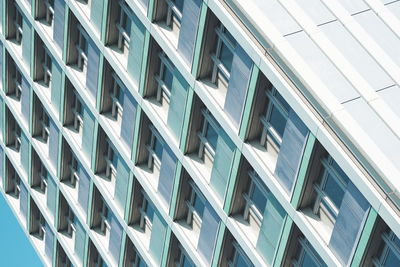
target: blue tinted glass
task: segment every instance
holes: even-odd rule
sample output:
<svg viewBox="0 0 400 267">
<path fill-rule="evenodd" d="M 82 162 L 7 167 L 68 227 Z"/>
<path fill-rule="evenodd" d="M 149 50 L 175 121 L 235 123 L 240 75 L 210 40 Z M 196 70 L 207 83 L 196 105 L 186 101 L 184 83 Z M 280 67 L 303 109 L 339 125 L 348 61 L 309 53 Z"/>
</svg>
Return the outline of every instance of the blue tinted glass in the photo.
<svg viewBox="0 0 400 267">
<path fill-rule="evenodd" d="M 184 256 L 183 259 L 182 266 L 185 267 L 192 267 L 193 266 L 191 262 L 185 257 L 187 256 Z"/>
<path fill-rule="evenodd" d="M 175 5 L 180 12 L 182 13 L 183 10 L 184 0 L 175 0 L 174 3 L 175 1 Z"/>
<path fill-rule="evenodd" d="M 173 75 L 171 71 L 165 66 L 164 69 L 164 71 L 162 79 L 164 83 L 169 90 L 171 90 L 172 86 L 173 79 Z"/>
<path fill-rule="evenodd" d="M 303 259 L 303 263 L 302 261 L 301 266 L 308 267 L 318 267 L 318 266 L 314 261 L 311 256 L 307 253 L 306 252 Z"/>
<path fill-rule="evenodd" d="M 118 94 L 118 102 L 121 104 L 119 105 L 123 105 L 124 97 L 124 90 L 121 88 L 120 87 Z"/>
<path fill-rule="evenodd" d="M 112 155 L 112 163 L 115 169 L 116 167 L 117 169 L 118 161 L 118 154 L 115 154 L 113 150 Z"/>
<path fill-rule="evenodd" d="M 233 54 L 224 43 L 222 43 L 220 55 L 220 60 L 224 66 L 227 70 L 229 73 L 230 71 L 232 66 Z"/>
<path fill-rule="evenodd" d="M 395 236 L 393 242 L 394 240 L 394 242 L 400 250 L 400 239 L 399 238 Z"/>
<path fill-rule="evenodd" d="M 163 147 L 159 141 L 158 142 L 157 138 L 155 138 L 154 147 L 154 149 L 153 147 L 155 153 L 159 160 L 161 160 L 163 151 Z"/>
<path fill-rule="evenodd" d="M 349 180 L 349 178 L 347 176 L 335 161 L 333 159 L 331 166 L 332 164 L 333 169 L 339 174 L 346 184 L 347 184 Z"/>
<path fill-rule="evenodd" d="M 282 137 L 284 132 L 287 120 L 280 112 L 275 106 L 273 106 L 269 120 L 270 123 L 275 130 L 279 135 L 281 137 Z"/>
<path fill-rule="evenodd" d="M 230 34 L 228 30 L 227 31 L 225 27 L 224 30 L 225 31 L 223 31 L 226 38 L 230 41 L 233 46 L 237 45 L 236 44 L 236 41 L 234 37 Z"/>
<path fill-rule="evenodd" d="M 290 110 L 290 106 L 289 105 L 277 91 L 275 94 L 275 97 L 278 101 L 284 108 L 287 112 L 288 111 Z"/>
<path fill-rule="evenodd" d="M 249 266 L 247 262 L 243 256 L 241 255 L 242 254 L 237 252 L 237 256 L 236 265 L 234 266 L 239 267 L 247 267 Z"/>
<path fill-rule="evenodd" d="M 323 189 L 324 191 L 330 199 L 336 206 L 338 208 L 339 208 L 343 198 L 344 194 L 344 192 L 335 179 L 329 174 L 328 175 L 327 180 L 325 185 Z"/>
<path fill-rule="evenodd" d="M 218 134 L 217 133 L 212 126 L 208 123 L 207 127 L 206 136 L 205 136 L 207 140 L 211 147 L 215 150 L 217 145 Z"/>
<path fill-rule="evenodd" d="M 390 250 L 389 251 L 384 264 L 385 267 L 391 267 L 400 266 L 400 262 L 399 258 L 397 258 L 395 254 Z"/>
<path fill-rule="evenodd" d="M 154 209 L 152 205 L 152 203 L 151 205 L 148 201 L 147 203 L 146 210 L 146 214 L 149 219 L 152 223 L 153 220 L 154 214 Z"/>
<path fill-rule="evenodd" d="M 250 197 L 254 204 L 260 212 L 262 215 L 264 212 L 267 201 L 266 197 L 262 192 L 257 186 L 254 186 L 254 189 Z"/>
<path fill-rule="evenodd" d="M 130 36 L 131 30 L 131 20 L 124 11 L 125 15 L 124 13 L 124 20 L 123 24 L 124 23 L 123 27 L 128 36 Z"/>
<path fill-rule="evenodd" d="M 147 267 L 147 266 L 144 261 L 139 258 L 139 261 L 138 266 L 141 267 Z"/>
<path fill-rule="evenodd" d="M 193 206 L 194 206 L 194 208 L 199 216 L 202 217 L 204 210 L 204 204 L 198 196 L 196 195 Z"/>
</svg>

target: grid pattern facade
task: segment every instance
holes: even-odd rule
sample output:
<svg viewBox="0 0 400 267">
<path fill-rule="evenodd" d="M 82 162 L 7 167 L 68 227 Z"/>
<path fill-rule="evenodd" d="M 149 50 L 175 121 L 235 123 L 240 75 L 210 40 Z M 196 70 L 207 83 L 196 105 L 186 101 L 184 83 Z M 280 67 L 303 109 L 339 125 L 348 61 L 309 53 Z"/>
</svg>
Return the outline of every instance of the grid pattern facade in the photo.
<svg viewBox="0 0 400 267">
<path fill-rule="evenodd" d="M 0 3 L 0 189 L 45 266 L 386 266 L 400 266 L 399 220 L 394 208 L 383 209 L 372 194 L 378 195 L 377 189 L 354 174 L 357 167 L 340 151 L 340 143 L 314 128 L 305 114 L 312 113 L 289 86 L 282 86 L 267 58 L 256 62 L 253 55 L 258 47 L 247 34 L 237 12 L 221 0 L 5 0 Z"/>
</svg>

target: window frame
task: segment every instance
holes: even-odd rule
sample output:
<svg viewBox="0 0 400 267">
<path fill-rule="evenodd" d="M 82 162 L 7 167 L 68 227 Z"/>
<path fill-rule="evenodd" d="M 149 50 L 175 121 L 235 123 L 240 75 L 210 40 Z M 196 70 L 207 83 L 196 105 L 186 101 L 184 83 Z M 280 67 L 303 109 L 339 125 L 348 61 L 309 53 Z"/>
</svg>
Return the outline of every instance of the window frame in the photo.
<svg viewBox="0 0 400 267">
<path fill-rule="evenodd" d="M 230 72 L 221 60 L 221 55 L 222 47 L 225 46 L 234 56 L 235 49 L 237 42 L 234 45 L 232 42 L 227 36 L 225 31 L 228 31 L 221 22 L 215 29 L 217 37 L 217 42 L 215 52 L 211 55 L 211 59 L 213 63 L 213 66 L 211 78 L 211 82 L 216 85 L 218 78 L 223 78 L 226 84 L 228 84 L 230 79 Z"/>
<path fill-rule="evenodd" d="M 109 181 L 113 181 L 116 179 L 117 175 L 117 169 L 115 165 L 114 167 L 114 161 L 116 156 L 118 159 L 118 153 L 116 153 L 116 150 L 113 145 L 111 141 L 107 136 L 105 140 L 106 146 L 105 153 L 103 154 L 106 164 L 105 175 L 108 180 L 109 178 Z"/>
<path fill-rule="evenodd" d="M 129 30 L 132 26 L 132 22 L 133 22 L 131 18 L 132 14 L 132 12 L 129 7 L 126 3 L 125 0 L 120 0 L 118 4 L 119 4 L 119 19 L 117 23 L 116 22 L 116 26 L 118 33 L 118 49 L 122 52 L 124 53 L 130 50 L 130 32 L 126 31 Z M 124 27 L 124 19 L 126 19 L 126 24 Z M 129 28 L 128 28 L 127 24 L 130 24 Z M 127 51 L 124 50 L 126 49 Z"/>
<path fill-rule="evenodd" d="M 50 26 L 53 26 L 54 18 L 54 0 L 43 0 L 43 3 L 45 7 L 45 14 L 46 12 L 45 19 L 46 23 Z M 52 1 L 53 3 L 50 2 Z"/>
<path fill-rule="evenodd" d="M 44 53 L 42 65 L 43 73 L 43 80 L 44 84 L 48 87 L 51 87 L 52 73 L 52 57 L 51 57 L 49 52 L 45 46 L 44 49 Z"/>
<path fill-rule="evenodd" d="M 14 62 L 15 72 L 15 74 L 13 78 L 14 86 L 14 92 L 11 94 L 14 95 L 18 102 L 19 101 L 21 100 L 22 90 L 22 75 L 19 69 Z"/>
<path fill-rule="evenodd" d="M 48 172 L 46 168 L 42 162 L 40 164 L 39 176 L 40 178 L 40 189 L 43 194 L 46 194 L 46 190 L 48 185 L 47 178 L 48 180 Z"/>
<path fill-rule="evenodd" d="M 213 148 L 206 136 L 207 134 L 208 127 L 212 127 L 213 129 L 216 133 L 218 137 L 217 136 L 217 140 L 219 136 L 220 127 L 218 123 L 215 119 L 211 114 L 208 109 L 204 108 L 201 110 L 202 116 L 203 114 L 203 119 L 201 131 L 198 132 L 197 135 L 200 141 L 198 153 L 198 156 L 201 160 L 206 152 L 208 157 L 209 156 L 212 160 L 213 162 L 215 155 L 217 147 Z"/>
<path fill-rule="evenodd" d="M 191 190 L 189 197 L 185 202 L 188 209 L 186 220 L 187 225 L 192 225 L 193 221 L 198 225 L 201 226 L 202 222 L 202 218 L 203 214 L 200 215 L 196 209 L 195 206 L 196 201 L 201 201 L 201 202 L 203 206 L 203 213 L 204 211 L 205 205 L 207 200 L 206 199 L 202 193 L 195 184 L 191 179 L 189 183 Z"/>
<path fill-rule="evenodd" d="M 156 147 L 156 142 L 158 142 L 161 147 L 164 147 L 164 141 L 161 136 L 153 125 L 149 125 L 150 133 L 150 143 L 146 145 L 146 150 L 147 148 L 148 154 L 147 167 L 154 172 L 154 168 L 155 166 L 159 172 L 161 168 L 161 158 L 157 155 L 155 147 Z"/>
<path fill-rule="evenodd" d="M 76 228 L 75 223 L 76 217 L 74 213 L 73 212 L 72 208 L 69 206 L 68 205 L 68 210 L 66 214 L 67 229 L 67 233 L 69 236 L 69 237 L 73 238 L 76 232 Z"/>
<path fill-rule="evenodd" d="M 120 79 L 114 71 L 112 75 L 113 81 L 112 89 L 111 87 L 109 92 L 111 101 L 111 116 L 118 122 L 122 122 L 123 110 L 123 102 L 125 95 L 125 87 Z"/>
<path fill-rule="evenodd" d="M 23 34 L 23 18 L 22 11 L 20 10 L 18 5 L 17 2 L 14 2 L 15 8 L 15 18 L 13 22 L 15 27 L 15 39 L 17 44 L 20 45 L 22 44 Z"/>
<path fill-rule="evenodd" d="M 251 262 L 246 255 L 243 250 L 236 241 L 233 241 L 232 245 L 233 247 L 233 251 L 231 259 L 228 260 L 228 266 L 231 267 L 237 267 L 237 263 L 239 256 L 246 262 L 247 266 L 253 266 Z"/>
<path fill-rule="evenodd" d="M 16 152 L 20 152 L 21 143 L 22 139 L 21 138 L 22 130 L 18 123 L 17 123 L 14 118 L 14 123 L 12 131 L 12 133 L 14 137 L 14 148 L 18 151 Z"/>
<path fill-rule="evenodd" d="M 11 183 L 13 184 L 14 188 L 13 192 L 12 193 L 15 197 L 19 199 L 21 188 L 20 190 L 21 179 L 15 170 L 14 169 L 13 175 L 10 176 Z"/>
<path fill-rule="evenodd" d="M 79 178 L 78 171 L 79 163 L 77 159 L 73 153 L 71 151 L 71 160 L 68 164 L 68 167 L 70 171 L 70 178 L 69 180 L 71 184 L 75 189 L 76 187 L 76 186 L 79 182 Z"/>
<path fill-rule="evenodd" d="M 328 177 L 333 178 L 333 180 L 345 193 L 349 180 L 347 176 L 347 184 L 345 179 L 336 171 L 332 165 L 335 161 L 329 154 L 328 157 L 325 157 L 320 160 L 323 167 L 323 171 L 320 179 L 320 183 L 314 185 L 314 189 L 317 194 L 313 209 L 313 214 L 317 214 L 321 208 L 328 217 L 332 223 L 334 223 L 339 213 L 340 206 L 336 208 L 336 204 L 329 198 L 328 194 L 324 191 L 326 184 L 328 180 Z"/>
<path fill-rule="evenodd" d="M 101 207 L 99 211 L 100 223 L 100 231 L 106 236 L 108 236 L 111 230 L 111 226 L 109 220 L 110 212 L 111 212 L 104 199 L 102 197 L 102 200 Z"/>
<path fill-rule="evenodd" d="M 141 189 L 142 198 L 142 202 L 140 208 L 139 207 L 140 218 L 139 225 L 140 229 L 144 230 L 149 229 L 150 233 L 152 230 L 153 222 L 155 210 L 154 205 L 150 202 L 146 193 Z M 153 209 L 153 217 L 151 220 L 147 213 L 149 205 L 153 207 L 150 208 Z"/>
<path fill-rule="evenodd" d="M 253 200 L 252 197 L 255 187 L 257 187 L 259 191 L 263 194 L 263 196 L 265 199 L 265 205 L 268 203 L 268 194 L 270 194 L 270 192 L 266 186 L 263 183 L 257 173 L 253 170 L 252 170 L 248 172 L 249 180 L 248 190 L 243 193 L 243 197 L 245 201 L 245 206 L 243 216 L 246 221 L 249 221 L 249 218 L 250 214 L 255 216 L 255 218 L 260 226 L 263 219 L 263 213 L 264 211 L 260 211 Z"/>
<path fill-rule="evenodd" d="M 73 105 L 71 106 L 71 110 L 73 117 L 73 127 L 76 132 L 82 135 L 83 129 L 83 107 L 80 96 L 79 95 L 78 93 L 74 88 L 73 93 L 73 99 L 72 101 Z"/>
<path fill-rule="evenodd" d="M 168 88 L 168 87 L 165 81 L 164 75 L 166 71 L 170 71 L 172 78 L 173 76 L 174 70 L 174 66 L 173 64 L 168 57 L 164 52 L 160 52 L 158 56 L 160 60 L 160 65 L 159 74 L 155 76 L 155 79 L 157 83 L 157 90 L 156 99 L 162 106 L 164 102 L 165 101 L 169 106 L 171 96 L 172 88 Z"/>
<path fill-rule="evenodd" d="M 78 69 L 84 73 L 85 73 L 87 72 L 88 60 L 87 56 L 88 52 L 88 44 L 89 36 L 80 24 L 79 23 L 77 27 L 78 33 L 78 42 L 75 46 L 77 53 L 78 57 L 77 58 L 77 65 Z"/>
<path fill-rule="evenodd" d="M 294 259 L 292 263 L 294 267 L 303 267 L 304 258 L 307 254 L 313 262 L 314 262 L 315 266 L 325 266 L 321 258 L 320 260 L 320 256 L 315 254 L 315 250 L 311 247 L 311 245 L 308 240 L 307 240 L 303 237 L 299 239 L 299 245 L 300 245 L 298 249 L 300 249 L 299 255 L 299 259 Z"/>
<path fill-rule="evenodd" d="M 265 147 L 269 136 L 270 136 L 278 152 L 282 143 L 283 133 L 281 137 L 275 127 L 271 122 L 271 118 L 274 107 L 280 115 L 286 119 L 285 126 L 289 117 L 289 113 L 290 109 L 286 109 L 284 104 L 282 104 L 277 96 L 280 96 L 283 100 L 283 98 L 272 84 L 271 87 L 266 89 L 265 93 L 268 100 L 268 105 L 265 113 L 260 119 L 262 127 L 262 131 L 260 141 L 261 146 Z M 288 107 L 289 105 L 286 103 Z"/>
<path fill-rule="evenodd" d="M 42 106 L 41 114 L 39 120 L 39 121 L 41 128 L 41 137 L 45 143 L 47 143 L 49 138 L 50 130 L 50 120 L 49 116 L 46 111 L 43 105 Z"/>
</svg>

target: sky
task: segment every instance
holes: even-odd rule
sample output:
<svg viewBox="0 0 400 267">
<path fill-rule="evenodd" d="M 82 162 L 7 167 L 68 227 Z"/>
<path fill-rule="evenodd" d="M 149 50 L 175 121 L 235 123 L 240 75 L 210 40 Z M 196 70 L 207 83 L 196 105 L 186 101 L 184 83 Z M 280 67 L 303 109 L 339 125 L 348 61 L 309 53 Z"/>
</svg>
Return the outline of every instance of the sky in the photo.
<svg viewBox="0 0 400 267">
<path fill-rule="evenodd" d="M 17 220 L 12 212 L 9 207 L 2 194 L 0 192 L 0 266 L 15 267 L 42 267 L 43 265 L 40 260 L 27 237 L 21 228 Z"/>
</svg>

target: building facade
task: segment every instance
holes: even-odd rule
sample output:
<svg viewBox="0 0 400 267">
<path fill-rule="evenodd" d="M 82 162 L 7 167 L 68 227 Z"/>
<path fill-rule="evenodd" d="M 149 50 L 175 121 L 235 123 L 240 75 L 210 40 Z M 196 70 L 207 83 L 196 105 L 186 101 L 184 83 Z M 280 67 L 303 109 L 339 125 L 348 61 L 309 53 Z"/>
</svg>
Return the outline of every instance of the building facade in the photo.
<svg viewBox="0 0 400 267">
<path fill-rule="evenodd" d="M 400 266 L 400 156 L 400 30 L 400 1 L 361 0 L 341 1 L 317 0 L 307 1 L 277 0 L 0 0 L 0 189 L 45 266 Z"/>
</svg>

